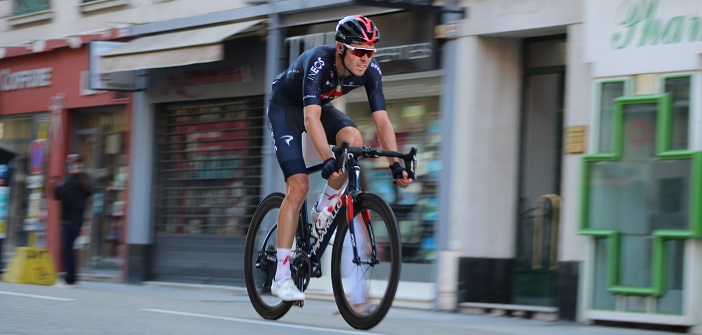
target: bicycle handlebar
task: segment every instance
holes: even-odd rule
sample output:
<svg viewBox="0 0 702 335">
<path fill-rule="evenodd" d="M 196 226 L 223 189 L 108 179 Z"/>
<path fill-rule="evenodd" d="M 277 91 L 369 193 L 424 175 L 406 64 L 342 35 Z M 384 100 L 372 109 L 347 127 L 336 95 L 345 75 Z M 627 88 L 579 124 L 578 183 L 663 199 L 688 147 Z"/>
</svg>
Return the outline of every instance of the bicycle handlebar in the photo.
<svg viewBox="0 0 702 335">
<path fill-rule="evenodd" d="M 331 147 L 335 157 L 337 170 L 343 168 L 346 162 L 347 154 L 350 154 L 356 157 L 374 158 L 387 157 L 399 158 L 403 160 L 405 164 L 405 170 L 408 174 L 408 178 L 416 180 L 416 171 L 417 158 L 416 160 L 417 149 L 413 146 L 408 153 L 404 153 L 393 151 L 377 149 L 368 146 L 364 147 L 350 147 L 348 142 L 344 141 L 341 146 L 337 146 Z"/>
</svg>

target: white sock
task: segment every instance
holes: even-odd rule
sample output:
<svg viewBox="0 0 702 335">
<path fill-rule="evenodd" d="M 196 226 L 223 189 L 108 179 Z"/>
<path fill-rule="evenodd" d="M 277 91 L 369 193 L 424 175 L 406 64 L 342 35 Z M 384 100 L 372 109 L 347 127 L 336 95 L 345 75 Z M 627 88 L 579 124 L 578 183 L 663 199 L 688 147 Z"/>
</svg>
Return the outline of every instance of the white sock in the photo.
<svg viewBox="0 0 702 335">
<path fill-rule="evenodd" d="M 339 190 L 333 188 L 328 184 L 327 184 L 320 199 L 317 204 L 315 210 L 319 212 L 324 208 L 331 205 L 335 201 L 339 194 Z"/>
<path fill-rule="evenodd" d="M 291 249 L 287 248 L 277 248 L 277 268 L 275 278 L 276 281 L 283 279 L 284 277 L 291 276 L 290 263 Z"/>
</svg>

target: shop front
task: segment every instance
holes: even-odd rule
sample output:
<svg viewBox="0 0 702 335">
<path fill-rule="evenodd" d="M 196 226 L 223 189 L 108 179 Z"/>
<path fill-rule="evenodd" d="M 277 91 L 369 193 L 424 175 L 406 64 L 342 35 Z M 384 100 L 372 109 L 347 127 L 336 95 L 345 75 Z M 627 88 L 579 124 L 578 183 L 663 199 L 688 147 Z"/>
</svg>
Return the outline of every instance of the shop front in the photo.
<svg viewBox="0 0 702 335">
<path fill-rule="evenodd" d="M 584 319 L 689 326 L 692 332 L 701 330 L 699 277 L 702 252 L 702 208 L 698 205 L 702 200 L 702 130 L 698 121 L 702 115 L 700 104 L 702 36 L 702 19 L 697 1 L 599 1 L 587 2 L 587 58 L 592 64 L 593 90 L 593 131 L 588 154 L 583 158 L 581 222 L 580 234 L 589 237 L 589 249 L 583 281 L 588 283 L 581 301 Z"/>
<path fill-rule="evenodd" d="M 260 200 L 262 178 L 262 149 L 265 132 L 264 83 L 264 70 L 265 46 L 259 37 L 243 37 L 224 43 L 224 60 L 185 66 L 151 69 L 149 73 L 148 100 L 153 111 L 155 123 L 153 131 L 155 142 L 153 192 L 154 220 L 154 245 L 149 278 L 156 280 L 197 283 L 244 285 L 243 266 L 243 249 L 248 223 Z"/>
<path fill-rule="evenodd" d="M 88 209 L 80 237 L 74 247 L 80 256 L 79 273 L 92 272 L 103 267 L 99 260 L 107 254 L 103 231 L 108 230 L 108 223 L 101 219 L 104 215 L 102 201 L 105 187 L 100 184 L 111 165 L 104 159 L 106 150 L 115 155 L 122 155 L 126 165 L 127 146 L 122 143 L 116 147 L 105 149 L 104 143 L 107 133 L 95 132 L 86 137 L 86 127 L 107 129 L 116 119 L 126 119 L 129 99 L 109 93 L 90 90 L 87 79 L 89 58 L 86 42 L 113 35 L 107 33 L 103 35 L 77 35 L 70 45 L 66 39 L 45 41 L 45 46 L 23 47 L 24 52 L 12 48 L 0 62 L 0 147 L 7 160 L 0 163 L 6 165 L 6 175 L 2 200 L 6 209 L 4 216 L 3 250 L 6 256 L 11 255 L 17 247 L 32 246 L 48 249 L 58 270 L 62 270 L 59 251 L 60 237 L 59 221 L 60 211 L 59 203 L 51 197 L 51 181 L 65 176 L 64 156 L 71 151 L 85 155 L 87 172 L 97 181 L 95 194 Z M 110 266 L 113 274 L 117 274 L 119 259 L 117 252 L 112 252 Z M 118 127 L 120 132 L 127 132 L 126 127 Z M 118 238 L 114 245 L 122 243 Z M 10 257 L 1 257 L 7 262 Z"/>
<path fill-rule="evenodd" d="M 403 264 L 401 282 L 397 295 L 399 303 L 408 303 L 426 308 L 431 307 L 435 294 L 434 277 L 435 241 L 434 237 L 438 218 L 438 175 L 441 165 L 438 150 L 442 137 L 439 109 L 442 73 L 439 69 L 440 41 L 434 38 L 434 28 L 439 17 L 410 12 L 398 12 L 389 14 L 369 15 L 381 32 L 381 42 L 376 45 L 377 52 L 374 58 L 378 61 L 382 71 L 387 111 L 394 126 L 400 151 L 408 151 L 412 146 L 418 149 L 418 180 L 408 189 L 399 189 L 393 183 L 386 159 L 362 161 L 364 190 L 379 194 L 390 204 L 398 218 L 403 246 Z M 311 25 L 292 25 L 286 28 L 286 37 L 287 65 L 305 50 L 318 45 L 334 45 L 334 31 L 339 18 L 334 18 L 328 22 Z M 364 136 L 364 144 L 380 148 L 371 116 L 365 90 L 358 89 L 334 101 L 335 106 L 349 115 Z M 325 184 L 321 178 L 310 178 L 310 191 L 307 202 L 315 203 L 319 198 Z M 305 152 L 307 162 L 310 166 L 320 161 L 311 144 L 307 141 Z M 324 281 L 312 281 L 308 292 L 331 293 Z M 412 33 L 393 28 L 400 25 L 412 27 Z"/>
</svg>

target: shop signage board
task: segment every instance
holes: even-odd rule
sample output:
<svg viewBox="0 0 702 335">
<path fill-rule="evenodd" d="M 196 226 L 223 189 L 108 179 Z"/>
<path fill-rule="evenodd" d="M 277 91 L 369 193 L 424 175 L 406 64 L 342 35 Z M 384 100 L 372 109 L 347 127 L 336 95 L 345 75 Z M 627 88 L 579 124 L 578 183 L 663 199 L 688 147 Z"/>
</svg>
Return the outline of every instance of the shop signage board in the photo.
<svg viewBox="0 0 702 335">
<path fill-rule="evenodd" d="M 432 5 L 433 1 L 431 0 L 354 0 L 354 2 L 360 5 L 375 6 L 384 7 L 405 9 L 416 10 L 424 10 L 431 9 L 435 6 Z"/>
<path fill-rule="evenodd" d="M 380 64 L 383 75 L 427 71 L 438 69 L 438 50 L 435 38 L 435 28 L 438 21 L 438 15 L 428 15 L 418 12 L 402 12 L 393 14 L 379 15 L 370 17 L 381 31 L 381 42 L 376 45 L 377 53 L 373 56 Z M 285 39 L 289 51 L 288 62 L 290 62 L 305 50 L 321 45 L 333 45 L 336 22 L 329 22 L 320 24 L 306 25 L 288 29 L 289 36 Z M 398 22 L 405 22 L 412 27 L 413 34 L 409 34 L 404 30 L 391 28 Z"/>
<path fill-rule="evenodd" d="M 686 71 L 699 69 L 699 55 L 702 51 L 702 14 L 699 0 L 593 0 L 586 2 L 585 20 L 586 50 L 586 61 L 594 64 L 593 71 L 595 77 L 615 76 L 642 73 Z"/>
</svg>

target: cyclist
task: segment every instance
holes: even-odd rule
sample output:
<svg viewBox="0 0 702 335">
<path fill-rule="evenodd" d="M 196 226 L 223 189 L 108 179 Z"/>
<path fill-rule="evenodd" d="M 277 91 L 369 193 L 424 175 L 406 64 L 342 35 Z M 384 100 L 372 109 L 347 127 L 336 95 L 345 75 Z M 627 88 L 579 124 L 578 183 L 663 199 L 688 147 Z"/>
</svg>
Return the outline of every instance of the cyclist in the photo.
<svg viewBox="0 0 702 335">
<path fill-rule="evenodd" d="M 291 277 L 290 262 L 291 249 L 298 220 L 298 214 L 309 190 L 309 181 L 302 152 L 302 133 L 306 131 L 316 151 L 325 162 L 321 174 L 328 181 L 323 194 L 313 210 L 313 219 L 318 211 L 331 205 L 345 183 L 345 176 L 335 168 L 335 161 L 330 145 L 340 145 L 345 139 L 352 146 L 363 146 L 360 132 L 348 116 L 333 106 L 331 101 L 361 86 L 365 87 L 369 101 L 371 116 L 375 124 L 378 138 L 383 149 L 397 151 L 396 135 L 385 108 L 385 100 L 382 88 L 382 75 L 378 62 L 372 58 L 375 52 L 375 45 L 379 40 L 379 31 L 371 20 L 363 16 L 347 16 L 339 21 L 336 27 L 335 46 L 318 46 L 304 52 L 283 72 L 276 77 L 273 83 L 267 112 L 274 143 L 277 159 L 285 177 L 286 192 L 278 217 L 277 242 L 277 269 L 271 288 L 273 294 L 286 301 L 304 300 L 305 296 L 296 286 Z M 406 188 L 413 182 L 397 158 L 389 158 L 390 170 L 399 187 Z"/>
</svg>

